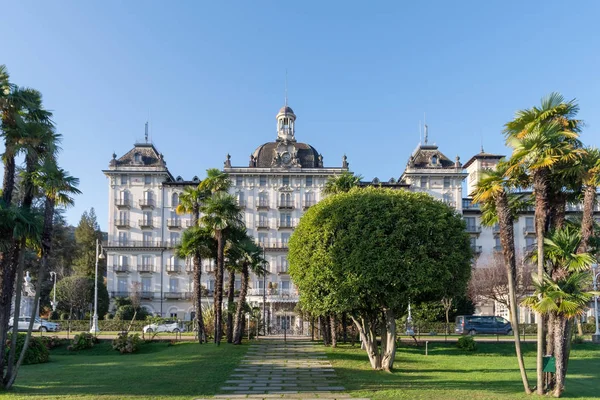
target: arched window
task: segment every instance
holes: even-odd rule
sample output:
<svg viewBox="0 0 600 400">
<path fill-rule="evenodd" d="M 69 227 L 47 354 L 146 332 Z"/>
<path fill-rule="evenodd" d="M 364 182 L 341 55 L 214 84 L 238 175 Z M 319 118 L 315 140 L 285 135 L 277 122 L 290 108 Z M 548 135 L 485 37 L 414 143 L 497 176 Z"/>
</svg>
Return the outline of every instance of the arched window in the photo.
<svg viewBox="0 0 600 400">
<path fill-rule="evenodd" d="M 431 164 L 433 165 L 437 165 L 437 162 L 438 160 L 436 155 L 435 155 L 431 157 Z"/>
<path fill-rule="evenodd" d="M 179 204 L 179 197 L 178 193 L 173 193 L 171 199 L 172 208 L 173 207 L 177 207 Z"/>
<path fill-rule="evenodd" d="M 140 163 L 142 161 L 141 154 L 139 153 L 135 153 L 134 156 L 134 160 L 136 163 Z"/>
</svg>

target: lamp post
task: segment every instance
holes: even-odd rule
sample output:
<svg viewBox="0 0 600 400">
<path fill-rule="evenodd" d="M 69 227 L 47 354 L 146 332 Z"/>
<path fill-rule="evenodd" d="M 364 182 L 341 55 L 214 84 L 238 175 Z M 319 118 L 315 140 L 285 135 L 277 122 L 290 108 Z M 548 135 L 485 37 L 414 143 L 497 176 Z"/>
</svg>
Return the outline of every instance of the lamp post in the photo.
<svg viewBox="0 0 600 400">
<path fill-rule="evenodd" d="M 267 336 L 266 311 L 266 266 L 265 253 L 264 242 L 263 244 L 263 332 L 264 336 Z"/>
<path fill-rule="evenodd" d="M 90 332 L 96 334 L 99 332 L 98 325 L 97 302 L 98 304 L 98 264 L 99 260 L 104 259 L 104 256 L 98 239 L 96 239 L 96 247 L 95 270 L 95 276 L 94 299 L 94 309 L 92 325 Z"/>
<path fill-rule="evenodd" d="M 53 287 L 53 299 L 51 302 L 51 304 L 53 312 L 57 311 L 56 310 L 57 305 L 56 298 L 56 275 L 57 275 L 55 271 L 50 271 L 51 280 L 52 279 L 54 280 Z"/>
<path fill-rule="evenodd" d="M 594 317 L 595 320 L 596 330 L 594 335 L 592 335 L 592 341 L 595 343 L 600 343 L 600 333 L 598 317 L 598 295 L 594 296 L 595 313 Z M 598 268 L 598 264 L 592 264 L 593 283 L 593 287 L 594 291 L 598 291 L 598 279 L 600 275 L 600 272 L 597 272 Z"/>
</svg>

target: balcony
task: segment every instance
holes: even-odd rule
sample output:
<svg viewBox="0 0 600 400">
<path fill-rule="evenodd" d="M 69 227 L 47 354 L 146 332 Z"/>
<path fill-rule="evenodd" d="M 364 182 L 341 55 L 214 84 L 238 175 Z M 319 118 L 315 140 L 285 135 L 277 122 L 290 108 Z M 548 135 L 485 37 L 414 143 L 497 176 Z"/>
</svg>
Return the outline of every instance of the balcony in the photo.
<svg viewBox="0 0 600 400">
<path fill-rule="evenodd" d="M 283 220 L 279 220 L 277 225 L 278 229 L 294 229 L 295 227 L 295 222 L 293 221 Z"/>
<path fill-rule="evenodd" d="M 281 289 L 277 288 L 267 289 L 265 294 L 265 290 L 261 288 L 254 289 L 248 289 L 248 296 L 258 296 L 262 297 L 266 295 L 267 301 L 296 302 L 299 297 L 297 289 Z"/>
<path fill-rule="evenodd" d="M 141 292 L 140 293 L 140 298 L 143 299 L 148 300 L 152 300 L 154 297 L 154 292 L 147 291 L 143 291 Z"/>
<path fill-rule="evenodd" d="M 288 267 L 286 266 L 277 266 L 277 274 L 281 275 L 290 273 L 288 271 Z"/>
<path fill-rule="evenodd" d="M 269 229 L 269 225 L 268 222 L 269 221 L 259 220 L 256 225 L 256 229 L 259 230 L 267 230 Z"/>
<path fill-rule="evenodd" d="M 212 266 L 204 266 L 202 269 L 204 273 L 209 274 L 214 274 L 216 270 L 216 267 Z"/>
<path fill-rule="evenodd" d="M 164 242 L 164 246 L 167 248 L 173 248 L 177 246 L 181 243 L 181 239 L 173 239 Z"/>
<path fill-rule="evenodd" d="M 269 210 L 269 202 L 267 201 L 260 201 L 260 199 L 256 206 L 257 210 Z"/>
<path fill-rule="evenodd" d="M 184 293 L 182 292 L 165 292 L 164 294 L 164 298 L 166 299 L 175 300 L 179 300 L 184 298 Z"/>
<path fill-rule="evenodd" d="M 167 263 L 165 268 L 167 273 L 174 274 L 176 274 L 181 273 L 182 269 L 182 265 L 178 264 Z"/>
<path fill-rule="evenodd" d="M 303 210 L 306 210 L 316 204 L 316 202 L 314 201 L 305 201 L 303 206 Z"/>
<path fill-rule="evenodd" d="M 139 241 L 129 240 L 110 240 L 104 243 L 103 247 L 109 250 L 112 248 L 162 248 L 163 244 L 160 240 L 156 239 L 151 240 L 143 240 Z"/>
<path fill-rule="evenodd" d="M 482 252 L 482 246 L 478 245 L 471 245 L 471 250 L 472 248 L 473 253 L 477 254 L 481 254 Z"/>
<path fill-rule="evenodd" d="M 152 229 L 154 228 L 154 224 L 152 219 L 139 219 L 138 224 L 141 229 Z"/>
<path fill-rule="evenodd" d="M 130 296 L 128 291 L 112 291 L 114 292 L 110 292 L 110 297 L 113 298 L 122 298 Z"/>
<path fill-rule="evenodd" d="M 152 264 L 142 264 L 137 266 L 137 271 L 140 273 L 154 273 L 155 271 L 155 266 Z"/>
<path fill-rule="evenodd" d="M 195 270 L 194 272 L 194 266 L 192 265 L 186 265 L 185 269 L 186 273 L 190 274 L 194 274 Z"/>
<path fill-rule="evenodd" d="M 272 241 L 257 241 L 256 244 L 267 251 L 274 251 L 287 250 L 288 248 L 288 241 L 278 241 L 274 240 Z"/>
<path fill-rule="evenodd" d="M 527 225 L 524 227 L 523 228 L 523 233 L 526 235 L 535 235 L 536 233 L 535 226 Z"/>
<path fill-rule="evenodd" d="M 114 222 L 115 227 L 123 229 L 124 228 L 130 228 L 130 223 L 129 219 L 115 219 Z"/>
<path fill-rule="evenodd" d="M 142 209 L 154 209 L 155 207 L 155 203 L 154 199 L 143 199 L 139 200 L 139 207 Z"/>
<path fill-rule="evenodd" d="M 278 209 L 287 209 L 289 210 L 294 209 L 294 202 L 292 201 L 283 201 L 285 202 L 280 202 L 278 205 Z"/>
<path fill-rule="evenodd" d="M 247 204 L 248 203 L 244 200 L 236 199 L 237 201 L 238 206 L 241 208 L 246 208 Z"/>
<path fill-rule="evenodd" d="M 193 221 L 191 219 L 188 219 L 184 220 L 184 225 L 187 229 L 188 228 L 193 226 Z"/>
<path fill-rule="evenodd" d="M 176 219 L 167 219 L 167 227 L 170 229 L 181 229 L 182 227 L 182 220 L 178 218 L 174 218 Z"/>
<path fill-rule="evenodd" d="M 131 203 L 130 199 L 126 198 L 120 198 L 115 200 L 115 206 L 119 209 L 130 209 L 131 207 Z"/>
<path fill-rule="evenodd" d="M 480 209 L 480 207 L 478 203 L 472 203 L 472 199 L 463 199 L 462 202 L 462 209 L 465 210 L 470 210 L 479 211 Z"/>
<path fill-rule="evenodd" d="M 114 272 L 117 273 L 125 273 L 129 272 L 129 266 L 127 265 L 113 265 L 112 267 Z"/>
<path fill-rule="evenodd" d="M 474 234 L 480 234 L 482 230 L 481 226 L 479 225 L 467 225 L 466 228 L 466 232 Z"/>
</svg>

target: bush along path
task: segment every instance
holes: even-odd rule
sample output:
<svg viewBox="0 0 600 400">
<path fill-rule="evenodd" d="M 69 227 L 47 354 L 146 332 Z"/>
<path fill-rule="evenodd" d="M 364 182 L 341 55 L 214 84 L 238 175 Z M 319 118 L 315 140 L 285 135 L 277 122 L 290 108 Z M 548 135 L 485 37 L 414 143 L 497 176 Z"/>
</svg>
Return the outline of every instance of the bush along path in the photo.
<svg viewBox="0 0 600 400">
<path fill-rule="evenodd" d="M 228 399 L 250 398 L 254 399 L 271 398 L 275 395 L 284 399 L 308 399 L 312 398 L 327 399 L 334 399 L 351 398 L 348 393 L 339 393 L 345 389 L 339 382 L 335 372 L 323 351 L 313 343 L 303 340 L 287 340 L 289 341 L 263 339 L 257 343 L 251 345 L 245 357 L 221 389 L 225 393 L 215 396 L 215 398 Z"/>
</svg>

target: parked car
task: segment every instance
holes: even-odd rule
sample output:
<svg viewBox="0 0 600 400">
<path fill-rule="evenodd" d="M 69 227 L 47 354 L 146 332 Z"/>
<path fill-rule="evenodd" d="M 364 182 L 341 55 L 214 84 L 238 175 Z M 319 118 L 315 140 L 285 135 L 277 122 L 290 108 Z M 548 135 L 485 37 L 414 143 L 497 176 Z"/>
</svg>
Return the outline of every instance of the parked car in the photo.
<svg viewBox="0 0 600 400">
<path fill-rule="evenodd" d="M 164 332 L 168 332 L 177 333 L 185 331 L 184 326 L 179 324 L 178 321 L 172 320 L 167 320 L 162 323 L 158 324 L 153 324 L 147 325 L 143 327 L 143 333 Z"/>
<path fill-rule="evenodd" d="M 509 321 L 502 317 L 495 316 L 464 315 L 466 316 L 456 316 L 456 322 L 455 333 L 462 334 L 476 335 L 477 334 L 504 334 L 509 335 L 513 333 L 512 327 Z"/>
<path fill-rule="evenodd" d="M 35 331 L 45 332 L 50 331 L 55 332 L 60 330 L 60 325 L 56 323 L 47 321 L 40 318 L 36 317 L 34 321 L 32 330 Z M 18 323 L 18 331 L 27 331 L 30 323 L 31 317 L 27 316 L 20 316 Z M 9 321 L 9 329 L 12 329 L 13 323 L 13 317 L 11 317 Z"/>
</svg>

